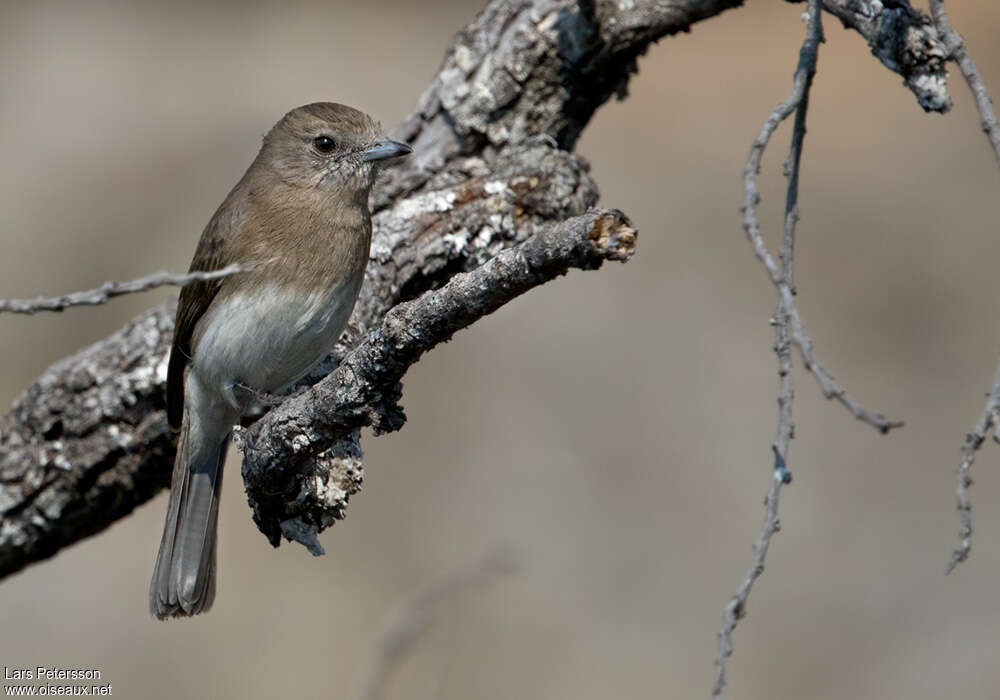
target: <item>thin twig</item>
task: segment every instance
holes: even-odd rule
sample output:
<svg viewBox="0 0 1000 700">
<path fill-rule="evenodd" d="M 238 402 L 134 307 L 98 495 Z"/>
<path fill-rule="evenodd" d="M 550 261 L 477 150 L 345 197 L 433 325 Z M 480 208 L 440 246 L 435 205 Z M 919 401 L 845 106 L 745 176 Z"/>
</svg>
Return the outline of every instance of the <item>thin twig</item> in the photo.
<svg viewBox="0 0 1000 700">
<path fill-rule="evenodd" d="M 464 568 L 432 583 L 396 611 L 379 644 L 376 652 L 364 674 L 356 700 L 378 700 L 384 696 L 385 687 L 393 671 L 414 648 L 446 605 L 482 586 L 491 582 L 500 575 L 512 573 L 517 567 L 516 557 L 509 551 L 501 548 L 481 558 Z"/>
<path fill-rule="evenodd" d="M 755 581 L 762 575 L 771 539 L 780 528 L 779 509 L 781 487 L 792 479 L 787 464 L 789 442 L 794 436 L 792 362 L 791 343 L 795 342 L 803 349 L 802 338 L 809 340 L 800 329 L 799 341 L 795 340 L 794 270 L 795 231 L 798 218 L 798 188 L 801 154 L 804 141 L 809 92 L 816 69 L 819 45 L 823 40 L 820 0 L 809 0 L 806 36 L 801 47 L 791 96 L 774 109 L 754 145 L 744 172 L 746 189 L 745 228 L 756 253 L 770 273 L 780 292 L 776 311 L 772 321 L 775 328 L 775 350 L 778 361 L 779 386 L 778 401 L 779 413 L 776 439 L 773 445 L 774 467 L 772 478 L 765 500 L 765 521 L 754 545 L 752 562 L 741 585 L 724 610 L 722 626 L 719 633 L 713 699 L 721 696 L 726 680 L 726 662 L 733 652 L 732 635 L 739 621 L 746 613 L 746 604 Z M 789 156 L 785 163 L 785 172 L 788 177 L 784 225 L 779 255 L 782 264 L 779 268 L 764 244 L 756 211 L 759 198 L 756 181 L 762 155 L 773 132 L 794 110 L 796 114 Z"/>
<path fill-rule="evenodd" d="M 102 305 L 114 297 L 146 291 L 163 286 L 184 286 L 196 282 L 218 279 L 240 272 L 240 266 L 232 265 L 219 270 L 209 271 L 197 271 L 180 274 L 161 271 L 130 281 L 107 281 L 97 288 L 67 294 L 55 297 L 39 297 L 32 299 L 0 299 L 0 313 L 32 314 L 43 311 L 60 311 L 72 307 Z"/>
<path fill-rule="evenodd" d="M 967 434 L 962 449 L 962 460 L 957 471 L 958 482 L 956 492 L 957 506 L 960 516 L 959 547 L 953 551 L 946 573 L 951 573 L 957 565 L 967 559 L 971 551 L 972 521 L 972 508 L 968 490 L 972 483 L 970 472 L 975 456 L 991 430 L 996 431 L 1000 417 L 1000 367 L 998 367 L 984 411 L 971 432 Z M 945 11 L 943 0 L 930 0 L 929 7 L 934 23 L 945 44 L 950 56 L 959 67 L 973 95 L 980 117 L 982 128 L 990 143 L 997 161 L 1000 165 L 1000 129 L 993 107 L 992 100 L 975 63 L 967 51 L 962 38 L 952 27 Z"/>
<path fill-rule="evenodd" d="M 967 51 L 962 38 L 952 27 L 945 11 L 943 0 L 929 0 L 929 9 L 935 25 L 945 44 L 951 57 L 958 65 L 974 97 L 981 120 L 981 126 L 988 138 L 998 162 L 1000 164 L 1000 129 L 991 98 L 975 63 Z"/>
<path fill-rule="evenodd" d="M 996 431 L 1000 422 L 1000 366 L 998 366 L 988 398 L 982 414 L 971 432 L 966 435 L 962 450 L 962 460 L 957 471 L 958 479 L 956 494 L 961 523 L 959 532 L 960 546 L 954 550 L 946 572 L 951 573 L 957 565 L 967 559 L 971 551 L 972 521 L 972 507 L 968 494 L 968 490 L 972 483 L 970 472 L 976 454 L 992 429 L 994 433 L 994 438 L 998 439 Z"/>
<path fill-rule="evenodd" d="M 799 350 L 804 366 L 817 380 L 826 399 L 835 399 L 857 418 L 884 433 L 903 425 L 903 421 L 890 421 L 883 414 L 866 409 L 838 383 L 816 357 L 811 338 L 806 332 L 794 300 L 794 285 L 785 281 L 781 269 L 764 242 L 756 209 L 760 199 L 757 179 L 765 149 L 778 126 L 795 111 L 806 91 L 812 76 L 803 70 L 800 57 L 800 64 L 795 76 L 795 83 L 792 95 L 777 106 L 766 121 L 760 134 L 753 144 L 743 173 L 745 186 L 744 217 L 744 229 L 757 257 L 764 266 L 778 291 L 789 318 L 790 339 Z M 794 187 L 790 178 L 795 177 L 794 191 L 797 197 L 797 161 L 788 160 L 786 164 L 786 173 L 790 176 L 789 195 Z M 790 219 L 798 216 L 797 207 L 790 198 L 786 203 L 786 228 Z M 804 135 L 804 123 L 800 131 Z M 796 134 L 800 126 L 796 123 Z M 813 13 L 809 8 L 810 19 Z"/>
</svg>

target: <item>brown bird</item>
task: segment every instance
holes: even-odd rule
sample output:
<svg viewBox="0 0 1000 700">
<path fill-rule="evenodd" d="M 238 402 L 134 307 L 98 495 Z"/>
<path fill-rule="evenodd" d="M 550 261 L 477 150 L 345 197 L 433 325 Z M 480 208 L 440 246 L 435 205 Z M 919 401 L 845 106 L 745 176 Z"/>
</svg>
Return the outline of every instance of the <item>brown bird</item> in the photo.
<svg viewBox="0 0 1000 700">
<path fill-rule="evenodd" d="M 202 235 L 189 270 L 210 271 L 236 264 L 241 272 L 219 280 L 193 283 L 181 291 L 167 377 L 167 415 L 172 428 L 180 431 L 165 526 L 150 588 L 150 611 L 158 618 L 193 615 L 208 610 L 215 598 L 216 532 L 223 463 L 232 427 L 255 397 L 278 393 L 301 377 L 331 350 L 352 312 L 364 275 L 371 240 L 370 189 L 383 161 L 411 152 L 408 145 L 386 139 L 374 119 L 354 108 L 334 103 L 314 103 L 291 110 L 266 134 L 259 154 L 210 220 Z"/>
</svg>

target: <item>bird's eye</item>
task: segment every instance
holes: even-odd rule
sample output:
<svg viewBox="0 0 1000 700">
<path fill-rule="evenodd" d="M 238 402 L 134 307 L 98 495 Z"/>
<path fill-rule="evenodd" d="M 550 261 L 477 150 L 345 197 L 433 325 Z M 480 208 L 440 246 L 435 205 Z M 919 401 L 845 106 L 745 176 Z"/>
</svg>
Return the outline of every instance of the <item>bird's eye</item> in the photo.
<svg viewBox="0 0 1000 700">
<path fill-rule="evenodd" d="M 328 136 L 322 135 L 313 139 L 313 144 L 316 150 L 323 154 L 328 154 L 334 151 L 336 147 L 336 144 L 333 139 Z"/>
</svg>

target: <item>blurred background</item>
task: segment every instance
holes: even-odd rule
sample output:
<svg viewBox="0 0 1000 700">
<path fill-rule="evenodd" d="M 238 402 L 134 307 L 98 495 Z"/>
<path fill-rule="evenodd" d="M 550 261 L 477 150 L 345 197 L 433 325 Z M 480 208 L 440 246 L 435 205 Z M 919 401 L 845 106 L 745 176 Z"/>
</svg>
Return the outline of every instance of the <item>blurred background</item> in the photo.
<svg viewBox="0 0 1000 700">
<path fill-rule="evenodd" d="M 97 667 L 122 698 L 340 698 L 353 692 L 393 610 L 430 582 L 505 542 L 521 552 L 522 570 L 451 605 L 392 679 L 388 697 L 420 699 L 708 697 L 722 609 L 746 573 L 771 473 L 776 379 L 769 318 L 776 296 L 740 229 L 741 167 L 768 111 L 788 94 L 802 33 L 801 6 L 756 1 L 663 41 L 643 57 L 628 100 L 602 107 L 579 143 L 602 189 L 602 203 L 626 210 L 641 232 L 639 252 L 629 265 L 571 274 L 517 300 L 425 357 L 405 378 L 406 427 L 397 435 L 365 439 L 367 479 L 347 518 L 323 536 L 324 559 L 287 544 L 275 552 L 252 524 L 234 460 L 226 484 L 220 533 L 220 592 L 211 614 L 183 622 L 157 623 L 146 612 L 147 585 L 166 507 L 165 494 L 105 532 L 0 583 L 0 666 Z M 800 307 L 823 362 L 865 405 L 906 421 L 906 429 L 882 437 L 821 397 L 812 379 L 798 370 L 792 485 L 782 495 L 782 526 L 734 643 L 728 698 L 995 698 L 1000 650 L 1000 447 L 986 444 L 974 468 L 975 547 L 972 559 L 947 579 L 942 572 L 958 537 L 953 491 L 960 444 L 982 409 L 1000 351 L 997 274 L 1000 179 L 960 75 L 952 75 L 953 113 L 926 116 L 898 78 L 873 60 L 863 40 L 828 15 L 805 147 L 797 267 Z M 479 1 L 222 3 L 44 2 L 4 0 L 0 16 L 0 297 L 62 293 L 164 269 L 185 270 L 205 222 L 256 153 L 260 137 L 289 107 L 329 99 L 357 105 L 393 126 L 413 107 L 455 33 L 479 11 Z M 0 399 L 7 405 L 50 363 L 105 335 L 174 292 L 165 290 L 57 315 L 0 318 Z M 1000 93 L 1000 5 L 956 0 L 948 6 L 995 95 Z M 765 160 L 763 220 L 773 241 L 780 226 L 787 127 Z"/>
</svg>

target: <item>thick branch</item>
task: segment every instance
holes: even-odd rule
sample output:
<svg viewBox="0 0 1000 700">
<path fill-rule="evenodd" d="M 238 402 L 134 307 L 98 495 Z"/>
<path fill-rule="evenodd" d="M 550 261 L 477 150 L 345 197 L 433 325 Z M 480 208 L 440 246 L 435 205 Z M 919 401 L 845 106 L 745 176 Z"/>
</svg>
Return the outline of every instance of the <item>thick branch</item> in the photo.
<svg viewBox="0 0 1000 700">
<path fill-rule="evenodd" d="M 50 367 L 0 420 L 0 576 L 11 573 L 111 524 L 168 485 L 174 447 L 164 416 L 163 382 L 175 308 L 173 301 L 145 313 L 117 333 Z M 596 187 L 586 172 L 586 163 L 572 155 L 540 144 L 511 150 L 495 159 L 492 171 L 481 159 L 465 158 L 450 171 L 452 185 L 403 198 L 374 217 L 375 237 L 365 288 L 340 347 L 350 347 L 363 330 L 378 323 L 389 307 L 428 288 L 437 287 L 458 271 L 471 269 L 501 250 L 537 232 L 549 222 L 582 213 L 596 201 Z M 339 449 L 351 459 L 337 464 L 345 480 L 360 487 L 360 453 L 356 443 Z"/>
<path fill-rule="evenodd" d="M 550 224 L 583 213 L 596 202 L 597 192 L 583 161 L 568 152 L 595 110 L 612 95 L 622 93 L 639 57 L 650 43 L 741 3 L 737 0 L 636 0 L 627 4 L 602 0 L 495 0 L 457 37 L 415 111 L 395 133 L 416 149 L 408 162 L 388 173 L 373 195 L 374 235 L 368 277 L 350 326 L 332 356 L 308 380 L 313 383 L 325 374 L 398 303 L 440 286 L 458 272 L 471 269 Z M 50 367 L 0 420 L 0 576 L 6 575 L 112 523 L 149 498 L 168 482 L 173 448 L 162 412 L 165 357 L 172 328 L 173 304 L 167 304 L 147 312 L 110 337 Z M 349 437 L 329 453 L 349 486 L 360 484 L 360 451 Z M 870 25 L 855 24 L 864 35 Z"/>
<path fill-rule="evenodd" d="M 505 250 L 475 270 L 454 276 L 444 287 L 393 308 L 374 331 L 346 357 L 331 374 L 307 392 L 289 399 L 245 431 L 243 474 L 257 526 L 277 545 L 282 535 L 307 533 L 302 544 L 314 545 L 314 534 L 342 516 L 342 503 L 328 499 L 329 491 L 347 491 L 343 485 L 329 482 L 327 450 L 362 426 L 373 426 L 379 433 L 400 429 L 406 419 L 397 403 L 400 396 L 399 382 L 409 367 L 431 348 L 516 297 L 567 272 L 570 268 L 597 269 L 607 260 L 627 261 L 634 249 L 636 234 L 622 212 L 597 209 L 546 228 L 512 249 Z"/>
<path fill-rule="evenodd" d="M 583 160 L 551 146 L 558 137 L 568 146 L 593 112 L 612 92 L 594 89 L 595 74 L 617 86 L 625 83 L 633 64 L 622 57 L 639 55 L 654 38 L 684 28 L 703 15 L 704 0 L 663 3 L 665 19 L 648 35 L 613 36 L 614 45 L 605 44 L 594 18 L 570 0 L 494 0 L 457 38 L 416 110 L 396 132 L 415 146 L 412 158 L 389 173 L 374 191 L 372 262 L 350 326 L 330 359 L 308 380 L 314 382 L 331 369 L 395 304 L 443 284 L 455 273 L 474 268 L 500 251 L 532 235 L 548 223 L 581 214 L 596 202 L 597 192 Z M 50 367 L 0 420 L 0 576 L 6 575 L 112 523 L 167 485 L 174 449 L 162 414 L 165 362 L 174 311 L 172 302 L 147 312 L 114 335 Z M 360 454 L 356 441 L 348 440 L 330 453 L 337 456 L 337 468 L 354 490 L 360 482 Z"/>
</svg>

